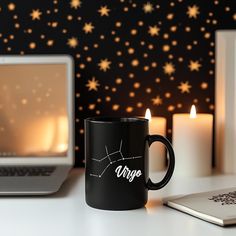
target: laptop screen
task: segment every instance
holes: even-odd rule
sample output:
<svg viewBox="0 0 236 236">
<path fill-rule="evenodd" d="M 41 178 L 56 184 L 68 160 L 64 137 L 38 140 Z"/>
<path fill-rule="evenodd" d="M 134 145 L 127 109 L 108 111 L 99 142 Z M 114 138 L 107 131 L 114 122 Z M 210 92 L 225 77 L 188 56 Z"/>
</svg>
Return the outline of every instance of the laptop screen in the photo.
<svg viewBox="0 0 236 236">
<path fill-rule="evenodd" d="M 67 107 L 67 68 L 66 64 L 8 64 L 6 65 L 0 65 L 0 157 L 51 157 L 66 157 L 68 149 L 68 135 L 69 131 Z"/>
</svg>

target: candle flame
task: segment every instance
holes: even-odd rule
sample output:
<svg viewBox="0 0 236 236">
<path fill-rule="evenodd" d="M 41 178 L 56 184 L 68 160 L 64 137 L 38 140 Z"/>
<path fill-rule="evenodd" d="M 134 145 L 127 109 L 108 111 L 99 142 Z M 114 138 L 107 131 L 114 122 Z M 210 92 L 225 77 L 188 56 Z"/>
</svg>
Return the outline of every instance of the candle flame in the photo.
<svg viewBox="0 0 236 236">
<path fill-rule="evenodd" d="M 196 112 L 196 108 L 195 105 L 192 105 L 191 107 L 190 114 L 190 118 L 196 118 L 197 116 Z"/>
<path fill-rule="evenodd" d="M 145 114 L 145 118 L 149 120 L 150 122 L 151 120 L 151 112 L 149 108 L 147 108 Z"/>
</svg>

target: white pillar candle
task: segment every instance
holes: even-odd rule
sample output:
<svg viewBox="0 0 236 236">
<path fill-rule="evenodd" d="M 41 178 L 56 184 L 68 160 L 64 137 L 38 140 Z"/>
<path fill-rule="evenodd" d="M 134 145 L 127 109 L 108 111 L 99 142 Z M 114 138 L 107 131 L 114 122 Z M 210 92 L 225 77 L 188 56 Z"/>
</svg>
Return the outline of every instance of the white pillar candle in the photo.
<svg viewBox="0 0 236 236">
<path fill-rule="evenodd" d="M 211 174 L 212 166 L 212 138 L 213 116 L 212 114 L 196 114 L 196 109 L 193 104 L 190 114 L 173 114 L 173 146 L 175 154 L 176 160 L 175 170 L 175 174 L 181 176 L 206 176 Z"/>
<path fill-rule="evenodd" d="M 163 144 L 158 142 L 156 142 L 152 144 L 149 150 L 149 170 L 154 172 L 155 171 L 161 171 L 165 169 L 165 160 L 166 162 L 165 148 Z M 151 113 L 149 109 L 146 110 L 145 118 L 149 120 L 149 133 L 150 135 L 155 134 L 166 136 L 166 118 L 162 117 L 155 117 L 151 116 Z"/>
</svg>

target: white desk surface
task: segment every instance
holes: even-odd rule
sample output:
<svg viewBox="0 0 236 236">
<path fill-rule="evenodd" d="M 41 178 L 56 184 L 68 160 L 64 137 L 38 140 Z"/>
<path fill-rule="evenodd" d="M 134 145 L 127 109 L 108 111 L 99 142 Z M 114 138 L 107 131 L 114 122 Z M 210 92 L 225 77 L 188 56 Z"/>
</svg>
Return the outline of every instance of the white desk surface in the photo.
<svg viewBox="0 0 236 236">
<path fill-rule="evenodd" d="M 221 188 L 236 187 L 236 175 L 217 175 L 213 177 L 189 178 L 173 178 L 169 184 L 164 189 L 157 191 L 149 191 L 149 201 L 145 208 L 127 211 L 106 211 L 94 209 L 87 206 L 85 202 L 84 185 L 84 169 L 74 169 L 58 193 L 49 196 L 21 197 L 0 197 L 0 231 L 2 236 L 53 236 L 124 236 L 129 235 L 141 236 L 158 235 L 162 236 L 181 235 L 195 236 L 204 235 L 212 235 L 216 236 L 221 235 L 236 235 L 236 226 L 224 228 L 206 222 L 183 213 L 161 205 L 161 198 L 166 196 L 203 191 L 216 190 Z M 152 174 L 157 180 L 160 174 Z"/>
</svg>

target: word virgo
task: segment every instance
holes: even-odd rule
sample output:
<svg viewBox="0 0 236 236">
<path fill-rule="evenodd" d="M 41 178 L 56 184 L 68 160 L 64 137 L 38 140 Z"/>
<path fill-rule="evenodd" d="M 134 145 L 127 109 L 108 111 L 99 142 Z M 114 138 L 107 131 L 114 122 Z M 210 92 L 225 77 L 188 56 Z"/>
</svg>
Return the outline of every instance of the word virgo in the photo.
<svg viewBox="0 0 236 236">
<path fill-rule="evenodd" d="M 122 167 L 124 166 L 121 165 L 117 167 L 115 171 L 115 174 L 116 172 L 118 178 L 121 177 L 125 178 L 129 180 L 129 182 L 132 182 L 133 181 L 135 177 L 140 177 L 142 174 L 141 170 L 132 170 L 132 171 L 126 166 Z"/>
</svg>

